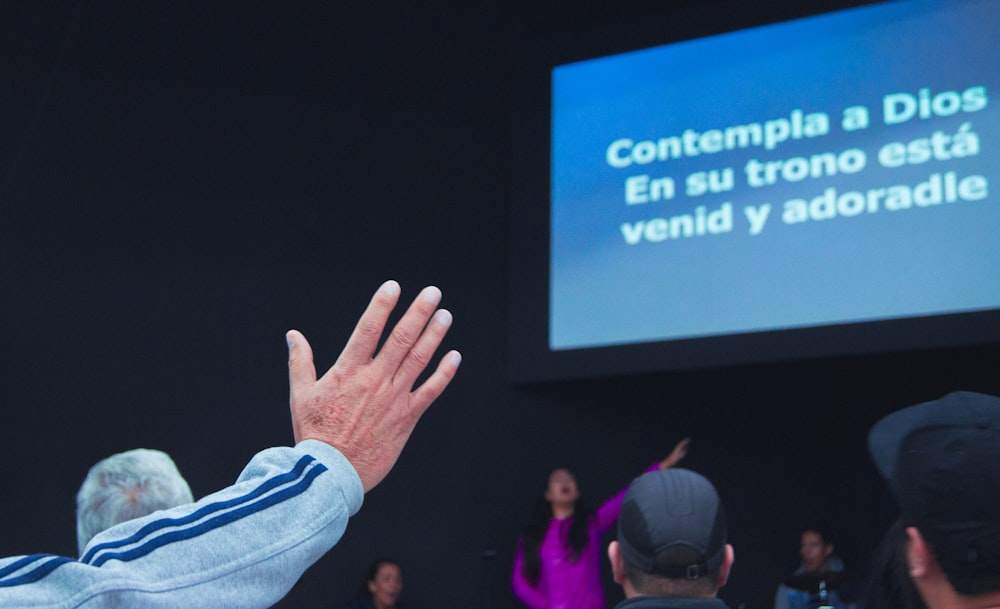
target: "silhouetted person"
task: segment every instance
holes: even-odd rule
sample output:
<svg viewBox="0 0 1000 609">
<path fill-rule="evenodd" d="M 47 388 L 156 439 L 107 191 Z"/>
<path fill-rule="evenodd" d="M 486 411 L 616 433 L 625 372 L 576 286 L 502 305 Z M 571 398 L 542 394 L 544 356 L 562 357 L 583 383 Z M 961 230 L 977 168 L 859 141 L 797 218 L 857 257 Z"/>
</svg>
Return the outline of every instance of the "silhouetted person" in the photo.
<svg viewBox="0 0 1000 609">
<path fill-rule="evenodd" d="M 800 537 L 800 566 L 792 575 L 779 585 L 775 596 L 774 609 L 814 609 L 818 607 L 832 607 L 839 609 L 844 607 L 839 591 L 847 581 L 843 561 L 834 554 L 835 545 L 828 527 L 822 523 L 816 522 L 804 525 Z"/>
</svg>

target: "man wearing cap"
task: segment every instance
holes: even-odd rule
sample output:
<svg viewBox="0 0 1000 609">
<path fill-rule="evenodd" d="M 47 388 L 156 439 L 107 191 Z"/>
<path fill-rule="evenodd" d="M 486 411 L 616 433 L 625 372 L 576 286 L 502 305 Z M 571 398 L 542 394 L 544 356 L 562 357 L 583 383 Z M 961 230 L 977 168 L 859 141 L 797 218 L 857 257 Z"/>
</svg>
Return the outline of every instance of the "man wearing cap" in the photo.
<svg viewBox="0 0 1000 609">
<path fill-rule="evenodd" d="M 726 609 L 725 603 L 716 597 L 718 589 L 726 583 L 734 558 L 733 548 L 726 543 L 726 523 L 725 512 L 714 487 L 706 478 L 689 470 L 673 468 L 646 473 L 636 479 L 631 485 L 623 501 L 616 541 L 612 541 L 608 550 L 615 581 L 623 586 L 626 598 L 616 609 Z"/>
<path fill-rule="evenodd" d="M 888 484 L 901 510 L 901 524 L 905 526 L 906 540 L 903 552 L 910 576 L 930 609 L 952 609 L 1000 607 L 1000 398 L 972 392 L 954 392 L 934 401 L 916 405 L 886 416 L 873 427 L 869 435 L 869 449 L 875 463 Z"/>
</svg>

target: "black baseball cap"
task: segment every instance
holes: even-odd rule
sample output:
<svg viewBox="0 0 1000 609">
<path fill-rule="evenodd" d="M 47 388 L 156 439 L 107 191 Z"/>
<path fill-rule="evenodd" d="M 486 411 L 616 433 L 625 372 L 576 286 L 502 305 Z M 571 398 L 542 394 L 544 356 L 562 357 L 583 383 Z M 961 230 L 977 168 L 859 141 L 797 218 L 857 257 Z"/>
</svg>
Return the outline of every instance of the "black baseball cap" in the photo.
<svg viewBox="0 0 1000 609">
<path fill-rule="evenodd" d="M 878 422 L 869 433 L 869 450 L 876 465 L 888 484 L 900 508 L 903 525 L 917 527 L 934 550 L 946 573 L 979 574 L 1000 574 L 1000 398 L 980 393 L 960 391 L 892 413 Z"/>
<path fill-rule="evenodd" d="M 617 536 L 625 561 L 645 572 L 678 579 L 696 579 L 716 570 L 722 565 L 726 540 L 726 521 L 724 509 L 713 485 L 704 477 L 692 471 L 677 467 L 645 473 L 632 482 L 624 498 L 620 516 Z"/>
</svg>

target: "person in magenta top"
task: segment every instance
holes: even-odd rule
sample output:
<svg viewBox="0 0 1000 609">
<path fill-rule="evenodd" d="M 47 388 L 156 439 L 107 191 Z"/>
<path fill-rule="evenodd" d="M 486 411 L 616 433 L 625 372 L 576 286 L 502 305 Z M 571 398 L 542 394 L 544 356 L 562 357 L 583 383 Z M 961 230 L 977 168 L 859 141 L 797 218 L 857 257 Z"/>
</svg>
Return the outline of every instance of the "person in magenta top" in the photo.
<svg viewBox="0 0 1000 609">
<path fill-rule="evenodd" d="M 582 502 L 575 478 L 569 470 L 559 468 L 550 473 L 547 490 L 536 506 L 531 520 L 522 532 L 515 559 L 512 580 L 513 593 L 528 609 L 605 609 L 605 599 L 601 579 L 601 537 L 617 520 L 627 486 L 605 502 L 596 510 L 591 511 Z M 678 443 L 667 458 L 650 466 L 647 471 L 671 467 L 685 456 L 689 440 L 685 439 Z"/>
</svg>

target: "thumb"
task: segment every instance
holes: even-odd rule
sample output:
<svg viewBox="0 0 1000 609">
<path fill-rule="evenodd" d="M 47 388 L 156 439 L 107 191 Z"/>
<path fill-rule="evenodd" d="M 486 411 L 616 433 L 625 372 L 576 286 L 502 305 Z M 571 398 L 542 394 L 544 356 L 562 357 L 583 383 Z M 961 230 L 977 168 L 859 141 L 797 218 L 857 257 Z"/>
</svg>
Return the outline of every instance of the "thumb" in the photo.
<svg viewBox="0 0 1000 609">
<path fill-rule="evenodd" d="M 296 392 L 315 384 L 316 374 L 311 347 L 303 334 L 296 330 L 289 330 L 286 334 L 286 340 L 288 348 L 289 388 L 293 397 Z"/>
</svg>

